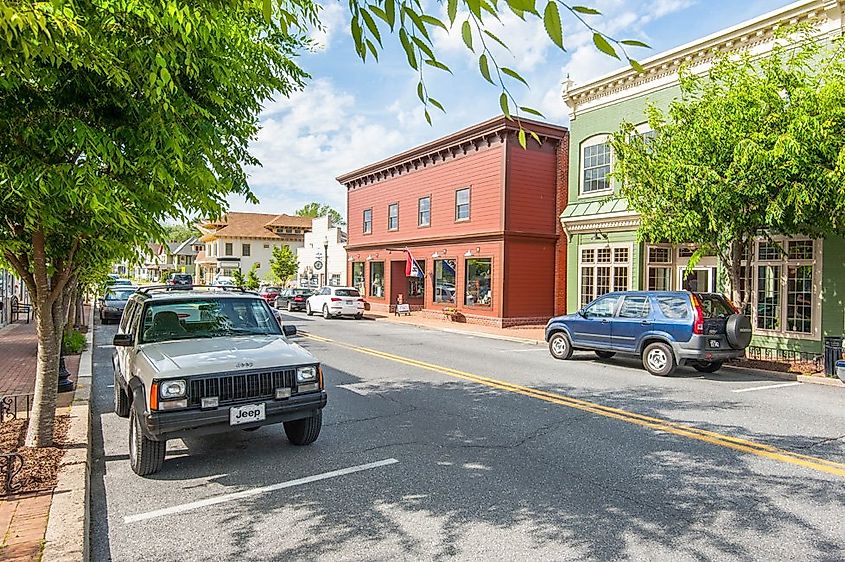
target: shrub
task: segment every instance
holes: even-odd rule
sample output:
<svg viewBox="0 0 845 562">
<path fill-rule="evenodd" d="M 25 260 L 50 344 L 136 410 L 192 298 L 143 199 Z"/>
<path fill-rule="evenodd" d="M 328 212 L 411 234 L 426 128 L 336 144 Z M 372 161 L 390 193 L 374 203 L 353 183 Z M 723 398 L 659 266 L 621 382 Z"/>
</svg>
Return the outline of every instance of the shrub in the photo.
<svg viewBox="0 0 845 562">
<path fill-rule="evenodd" d="M 72 330 L 64 333 L 63 344 L 63 352 L 70 355 L 79 354 L 85 348 L 86 338 L 84 334 L 76 330 Z"/>
</svg>

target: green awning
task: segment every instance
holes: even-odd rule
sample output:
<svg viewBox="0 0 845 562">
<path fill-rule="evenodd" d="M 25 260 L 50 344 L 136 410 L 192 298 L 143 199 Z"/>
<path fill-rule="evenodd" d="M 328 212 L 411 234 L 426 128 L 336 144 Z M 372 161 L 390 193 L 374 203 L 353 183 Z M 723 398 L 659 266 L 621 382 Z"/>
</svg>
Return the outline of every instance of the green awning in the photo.
<svg viewBox="0 0 845 562">
<path fill-rule="evenodd" d="M 621 198 L 613 199 L 600 199 L 591 201 L 575 203 L 571 203 L 566 207 L 561 215 L 562 219 L 581 217 L 586 217 L 594 215 L 603 215 L 628 211 L 628 206 L 627 199 Z"/>
</svg>

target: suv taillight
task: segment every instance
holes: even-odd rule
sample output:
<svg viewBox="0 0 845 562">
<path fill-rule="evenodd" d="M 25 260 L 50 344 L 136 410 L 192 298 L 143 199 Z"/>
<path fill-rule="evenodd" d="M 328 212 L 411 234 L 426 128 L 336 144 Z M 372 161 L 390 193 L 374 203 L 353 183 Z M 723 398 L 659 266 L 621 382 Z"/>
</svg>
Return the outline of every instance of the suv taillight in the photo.
<svg viewBox="0 0 845 562">
<path fill-rule="evenodd" d="M 704 335 L 704 314 L 699 301 L 695 294 L 691 293 L 691 302 L 693 307 L 694 315 L 693 333 L 699 335 Z"/>
<path fill-rule="evenodd" d="M 343 299 L 335 297 L 331 297 L 330 301 L 331 300 L 333 302 L 339 302 Z"/>
</svg>

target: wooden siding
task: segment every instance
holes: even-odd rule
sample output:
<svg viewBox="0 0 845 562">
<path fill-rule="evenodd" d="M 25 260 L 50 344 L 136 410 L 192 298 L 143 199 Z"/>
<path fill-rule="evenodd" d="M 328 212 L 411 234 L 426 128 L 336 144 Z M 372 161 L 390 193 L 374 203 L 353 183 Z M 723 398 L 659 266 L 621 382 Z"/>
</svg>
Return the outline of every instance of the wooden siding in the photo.
<svg viewBox="0 0 845 562">
<path fill-rule="evenodd" d="M 555 240 L 507 240 L 505 247 L 505 266 L 506 292 L 504 296 L 504 317 L 552 316 L 554 312 L 555 296 Z"/>
<path fill-rule="evenodd" d="M 555 146 L 546 142 L 541 148 L 531 141 L 526 150 L 514 142 L 508 144 L 506 205 L 505 218 L 505 230 L 510 231 L 549 234 L 555 234 L 558 221 L 556 213 L 556 159 Z"/>
<path fill-rule="evenodd" d="M 502 230 L 501 217 L 501 201 L 503 145 L 494 145 L 463 157 L 434 165 L 380 182 L 348 190 L 348 220 L 349 246 L 402 243 L 423 239 L 465 235 Z M 455 222 L 455 191 L 466 187 L 471 187 L 470 220 Z M 425 196 L 431 196 L 431 221 L 428 227 L 418 227 L 418 199 Z M 393 203 L 399 203 L 399 230 L 388 231 L 388 206 Z M 363 234 L 363 211 L 372 207 L 372 234 Z"/>
</svg>

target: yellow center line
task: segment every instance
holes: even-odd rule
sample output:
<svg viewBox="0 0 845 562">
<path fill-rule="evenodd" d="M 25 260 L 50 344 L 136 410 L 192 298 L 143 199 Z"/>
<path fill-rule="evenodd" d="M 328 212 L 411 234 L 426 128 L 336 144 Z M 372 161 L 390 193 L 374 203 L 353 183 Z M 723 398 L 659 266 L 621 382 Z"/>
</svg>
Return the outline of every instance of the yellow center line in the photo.
<svg viewBox="0 0 845 562">
<path fill-rule="evenodd" d="M 845 464 L 781 449 L 774 446 L 695 427 L 688 425 L 574 398 L 558 393 L 546 391 L 450 368 L 373 349 L 354 345 L 314 335 L 307 332 L 300 332 L 304 337 L 320 342 L 327 343 L 364 354 L 434 372 L 505 391 L 584 411 L 605 417 L 696 440 L 746 453 L 835 475 L 845 477 Z"/>
</svg>

